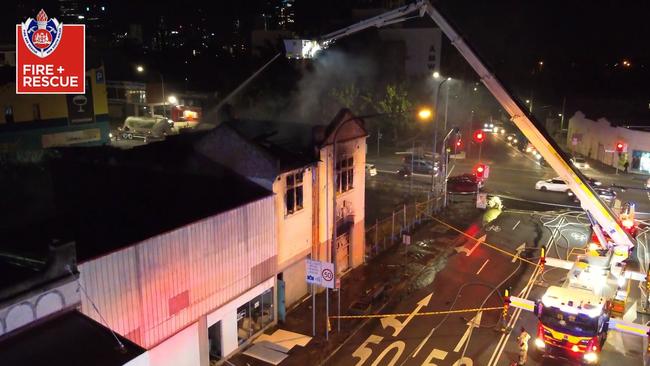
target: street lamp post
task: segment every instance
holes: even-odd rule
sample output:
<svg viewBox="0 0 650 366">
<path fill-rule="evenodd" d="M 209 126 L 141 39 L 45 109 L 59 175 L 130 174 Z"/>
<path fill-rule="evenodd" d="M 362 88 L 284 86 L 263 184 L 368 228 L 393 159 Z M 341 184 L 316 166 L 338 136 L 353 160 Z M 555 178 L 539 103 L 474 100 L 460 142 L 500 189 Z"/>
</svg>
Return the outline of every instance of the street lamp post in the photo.
<svg viewBox="0 0 650 366">
<path fill-rule="evenodd" d="M 456 127 L 450 130 L 445 137 L 443 141 L 443 159 L 444 163 L 442 171 L 443 177 L 443 208 L 447 207 L 447 175 L 448 159 L 448 155 L 446 149 L 446 143 L 451 135 L 459 133 L 459 129 Z"/>
<path fill-rule="evenodd" d="M 445 78 L 440 82 L 438 83 L 436 91 L 436 100 L 434 108 L 435 114 L 433 143 L 432 152 L 432 162 L 435 166 L 435 157 L 437 150 L 437 134 L 438 130 L 437 125 L 439 113 L 438 114 L 439 99 L 441 87 L 446 82 L 451 80 L 451 78 Z M 431 181 L 431 191 L 435 193 L 435 175 L 432 170 Z M 435 72 L 434 77 L 436 79 L 440 77 L 439 73 Z M 446 116 L 445 121 L 446 123 Z"/>
<path fill-rule="evenodd" d="M 166 108 L 167 100 L 165 96 L 164 78 L 162 72 L 159 72 L 160 79 L 161 83 L 161 90 L 162 98 L 163 114 L 166 118 L 167 117 Z M 137 65 L 136 67 L 136 71 L 141 74 L 145 72 L 145 68 L 141 65 Z"/>
</svg>

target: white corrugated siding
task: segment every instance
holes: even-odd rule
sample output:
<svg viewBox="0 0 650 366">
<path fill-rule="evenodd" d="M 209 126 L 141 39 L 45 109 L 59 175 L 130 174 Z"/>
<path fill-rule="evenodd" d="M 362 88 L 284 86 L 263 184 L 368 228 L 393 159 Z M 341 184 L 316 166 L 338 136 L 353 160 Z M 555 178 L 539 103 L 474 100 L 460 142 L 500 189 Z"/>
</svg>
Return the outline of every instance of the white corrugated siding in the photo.
<svg viewBox="0 0 650 366">
<path fill-rule="evenodd" d="M 268 278 L 274 275 L 277 252 L 273 197 L 267 197 L 246 205 L 144 241 L 136 245 L 84 263 L 80 265 L 80 280 L 112 329 L 147 348 L 157 344 L 196 320 L 200 316 L 212 311 L 258 283 L 251 283 L 251 269 L 264 262 L 262 277 Z M 184 292 L 189 290 L 189 306 L 171 317 L 169 311 L 169 299 Z M 82 295 L 82 312 L 98 321 L 102 321 L 86 297 Z"/>
</svg>

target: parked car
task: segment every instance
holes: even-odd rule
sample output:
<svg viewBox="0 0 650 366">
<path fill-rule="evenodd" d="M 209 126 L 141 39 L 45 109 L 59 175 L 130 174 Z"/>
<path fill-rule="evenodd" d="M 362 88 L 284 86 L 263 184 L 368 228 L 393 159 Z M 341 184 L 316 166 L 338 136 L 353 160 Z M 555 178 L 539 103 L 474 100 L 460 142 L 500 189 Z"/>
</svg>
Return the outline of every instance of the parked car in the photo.
<svg viewBox="0 0 650 366">
<path fill-rule="evenodd" d="M 471 194 L 475 193 L 482 188 L 484 183 L 483 180 L 479 179 L 473 174 L 463 174 L 461 175 L 453 176 L 448 178 L 447 183 L 447 192 L 455 194 Z"/>
<path fill-rule="evenodd" d="M 404 167 L 401 167 L 396 173 L 397 177 L 400 179 L 407 179 L 411 176 L 411 172 L 408 168 Z"/>
<path fill-rule="evenodd" d="M 417 158 L 412 160 L 410 156 L 408 156 L 403 159 L 404 163 L 404 166 L 410 170 L 412 168 L 413 173 L 426 174 L 430 174 L 432 173 L 437 174 L 439 167 L 439 162 L 432 163 L 430 160 Z"/>
<path fill-rule="evenodd" d="M 584 158 L 580 157 L 572 157 L 574 158 L 570 159 L 571 162 L 576 168 L 581 169 L 589 169 L 590 167 L 589 165 Z"/>
<path fill-rule="evenodd" d="M 372 177 L 377 175 L 377 170 L 374 164 L 365 164 L 366 173 L 370 176 Z"/>
<path fill-rule="evenodd" d="M 599 196 L 602 200 L 608 203 L 614 202 L 613 201 L 617 198 L 617 194 L 613 189 L 609 188 L 594 188 L 594 190 Z M 571 200 L 572 199 L 575 202 L 579 202 L 578 198 L 576 197 L 572 191 L 568 191 L 567 194 Z"/>
<path fill-rule="evenodd" d="M 587 177 L 586 176 L 588 184 L 593 187 L 598 187 L 602 185 L 602 182 L 593 178 Z"/>
<path fill-rule="evenodd" d="M 569 188 L 565 181 L 558 177 L 550 179 L 538 181 L 535 186 L 536 190 L 544 191 L 567 192 L 569 191 Z"/>
</svg>

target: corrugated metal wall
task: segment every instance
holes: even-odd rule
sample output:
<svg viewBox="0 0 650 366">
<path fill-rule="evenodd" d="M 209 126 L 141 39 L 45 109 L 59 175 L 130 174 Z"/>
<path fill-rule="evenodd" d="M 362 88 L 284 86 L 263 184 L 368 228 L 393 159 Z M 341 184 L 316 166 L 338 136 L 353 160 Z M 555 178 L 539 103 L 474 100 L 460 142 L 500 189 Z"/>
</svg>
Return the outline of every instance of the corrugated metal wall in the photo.
<svg viewBox="0 0 650 366">
<path fill-rule="evenodd" d="M 270 196 L 241 207 L 144 241 L 136 245 L 84 263 L 80 265 L 80 280 L 112 329 L 147 348 L 154 346 L 204 315 L 276 273 L 277 249 L 273 197 Z M 82 295 L 82 312 L 96 320 L 103 323 L 87 298 Z M 185 308 L 186 300 L 186 290 L 189 296 L 189 305 Z"/>
</svg>

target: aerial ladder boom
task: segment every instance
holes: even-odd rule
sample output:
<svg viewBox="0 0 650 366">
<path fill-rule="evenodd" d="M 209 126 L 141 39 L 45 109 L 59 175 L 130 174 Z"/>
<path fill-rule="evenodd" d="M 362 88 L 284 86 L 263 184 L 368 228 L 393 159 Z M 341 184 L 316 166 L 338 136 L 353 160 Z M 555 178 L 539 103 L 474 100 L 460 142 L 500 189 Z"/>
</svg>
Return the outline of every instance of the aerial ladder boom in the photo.
<svg viewBox="0 0 650 366">
<path fill-rule="evenodd" d="M 478 75 L 481 81 L 496 99 L 509 115 L 511 119 L 547 162 L 564 181 L 579 200 L 583 209 L 589 213 L 602 229 L 612 240 L 616 246 L 631 249 L 634 245 L 634 241 L 621 227 L 615 215 L 586 182 L 585 176 L 571 164 L 568 157 L 546 132 L 544 128 L 511 95 L 498 79 L 485 65 L 479 57 L 437 9 L 433 7 L 428 0 L 419 0 L 412 3 L 325 35 L 318 42 L 319 47 L 325 48 L 341 38 L 371 27 L 380 27 L 404 21 L 411 17 L 428 15 L 438 26 Z M 310 53 L 307 57 L 314 56 Z"/>
</svg>

